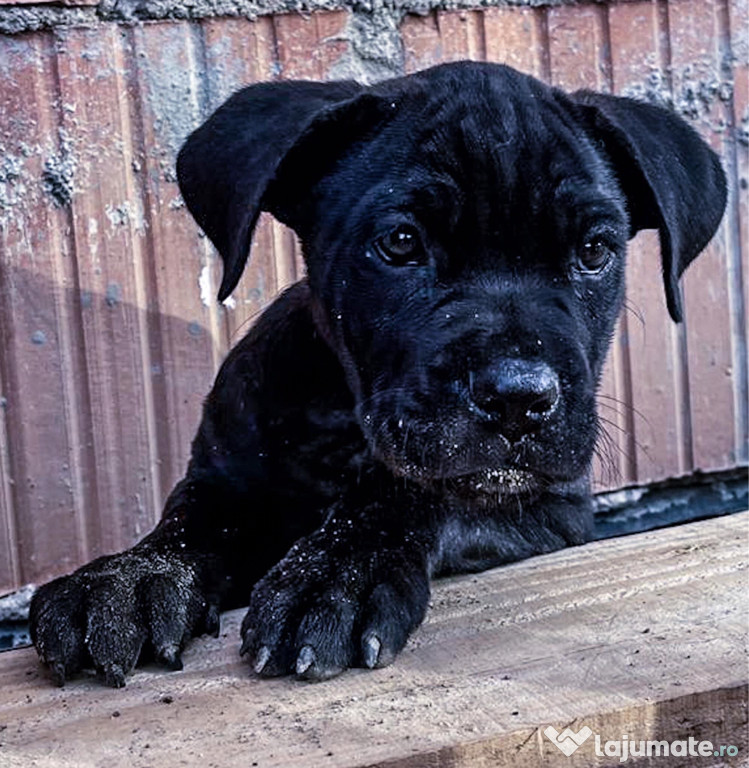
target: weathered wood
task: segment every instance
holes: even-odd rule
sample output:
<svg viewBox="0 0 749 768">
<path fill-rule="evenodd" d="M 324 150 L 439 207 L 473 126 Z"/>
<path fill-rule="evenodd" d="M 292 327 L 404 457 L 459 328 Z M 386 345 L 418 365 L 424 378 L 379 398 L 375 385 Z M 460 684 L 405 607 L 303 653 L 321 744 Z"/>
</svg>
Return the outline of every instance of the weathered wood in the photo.
<svg viewBox="0 0 749 768">
<path fill-rule="evenodd" d="M 632 245 L 627 276 L 628 309 L 617 332 L 600 393 L 600 415 L 608 421 L 595 474 L 599 489 L 652 482 L 697 471 L 717 471 L 747 462 L 746 308 L 749 303 L 747 101 L 747 0 L 629 0 L 625 2 L 506 2 L 398 0 L 397 9 L 414 9 L 386 34 L 377 24 L 394 24 L 398 11 L 353 14 L 351 3 L 314 0 L 300 5 L 338 10 L 326 13 L 271 15 L 270 10 L 295 3 L 240 2 L 261 14 L 256 20 L 225 16 L 238 0 L 138 3 L 138 18 L 159 8 L 173 17 L 160 23 L 118 25 L 78 9 L 0 10 L 0 25 L 27 33 L 0 36 L 0 393 L 0 593 L 63 573 L 93 557 L 133 544 L 153 523 L 169 490 L 183 472 L 203 401 L 224 354 L 282 287 L 304 274 L 298 245 L 291 233 L 264 216 L 246 273 L 225 307 L 214 301 L 222 264 L 185 209 L 174 176 L 174 156 L 184 137 L 237 86 L 266 79 L 373 77 L 403 68 L 409 71 L 459 57 L 503 61 L 558 84 L 601 88 L 674 103 L 720 152 L 730 182 L 730 203 L 720 235 L 683 281 L 687 325 L 675 326 L 666 316 L 655 234 L 643 232 Z M 91 26 L 30 31 L 44 16 L 44 25 L 87 18 Z M 108 20 L 133 11 L 127 3 L 106 3 Z"/>
<path fill-rule="evenodd" d="M 197 640 L 185 653 L 186 671 L 168 674 L 149 668 L 138 671 L 121 691 L 106 689 L 90 677 L 57 690 L 49 685 L 31 649 L 0 654 L 0 765 L 10 768 L 192 766 L 360 766 L 423 767 L 561 765 L 619 765 L 618 757 L 595 757 L 593 736 L 568 758 L 542 734 L 549 724 L 557 729 L 590 727 L 604 742 L 628 735 L 630 739 L 670 740 L 694 738 L 739 747 L 737 758 L 630 760 L 637 765 L 746 765 L 746 572 L 749 513 L 593 544 L 533 559 L 476 576 L 460 577 L 436 584 L 430 616 L 392 667 L 374 672 L 356 670 L 318 686 L 285 679 L 263 681 L 252 677 L 236 651 L 241 610 L 224 616 L 221 638 Z"/>
</svg>

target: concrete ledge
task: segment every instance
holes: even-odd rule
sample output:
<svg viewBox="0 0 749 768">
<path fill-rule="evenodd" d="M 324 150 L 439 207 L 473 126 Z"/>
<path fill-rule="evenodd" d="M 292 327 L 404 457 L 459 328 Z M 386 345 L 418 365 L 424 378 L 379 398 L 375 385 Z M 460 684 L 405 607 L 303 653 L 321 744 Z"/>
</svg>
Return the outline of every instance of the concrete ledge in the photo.
<svg viewBox="0 0 749 768">
<path fill-rule="evenodd" d="M 490 7 L 552 7 L 585 3 L 604 3 L 610 0 L 99 0 L 65 0 L 60 7 L 59 0 L 41 0 L 37 5 L 31 0 L 24 0 L 17 4 L 7 0 L 0 2 L 0 33 L 13 34 L 60 26 L 90 26 L 104 21 L 129 23 L 152 20 L 175 19 L 197 19 L 219 17 L 241 17 L 252 19 L 264 16 L 295 12 L 305 14 L 320 11 L 337 11 L 346 10 L 367 16 L 390 16 L 397 20 L 408 13 L 422 15 L 437 10 L 478 10 Z"/>
<path fill-rule="evenodd" d="M 183 673 L 163 673 L 153 668 L 140 669 L 122 691 L 104 689 L 91 675 L 58 690 L 51 686 L 30 649 L 0 654 L 0 765 L 8 768 L 230 766 L 291 767 L 393 766 L 415 768 L 470 766 L 620 765 L 619 756 L 595 756 L 595 733 L 603 750 L 608 740 L 704 740 L 737 750 L 737 756 L 631 758 L 623 765 L 746 765 L 747 641 L 746 574 L 749 513 L 601 542 L 537 558 L 482 574 L 443 581 L 435 586 L 430 616 L 392 667 L 374 672 L 352 671 L 318 686 L 287 679 L 264 681 L 253 678 L 237 654 L 240 611 L 224 615 L 221 638 L 197 640 L 187 649 Z M 591 728 L 592 734 L 569 759 L 543 733 L 549 724 L 557 730 Z"/>
</svg>

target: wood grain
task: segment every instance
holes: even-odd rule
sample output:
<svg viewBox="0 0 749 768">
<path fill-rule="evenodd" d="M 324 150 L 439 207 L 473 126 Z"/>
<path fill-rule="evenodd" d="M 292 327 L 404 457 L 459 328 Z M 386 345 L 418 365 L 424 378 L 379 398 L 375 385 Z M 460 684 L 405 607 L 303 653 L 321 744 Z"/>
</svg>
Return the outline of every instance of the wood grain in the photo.
<svg viewBox="0 0 749 768">
<path fill-rule="evenodd" d="M 727 517 L 574 548 L 477 575 L 446 580 L 436 585 L 428 618 L 393 666 L 374 672 L 355 670 L 319 686 L 286 679 L 264 681 L 253 678 L 237 654 L 240 611 L 224 615 L 221 638 L 196 640 L 186 652 L 184 672 L 166 674 L 149 667 L 138 671 L 121 691 L 106 689 L 90 678 L 70 683 L 64 690 L 51 687 L 30 649 L 0 654 L 0 765 L 16 768 L 98 767 L 155 768 L 179 766 L 349 767 L 578 766 L 619 764 L 610 758 L 595 761 L 592 739 L 568 759 L 541 733 L 548 726 L 591 729 L 603 739 L 704 739 L 741 748 L 737 760 L 722 759 L 713 765 L 745 765 L 746 751 L 746 574 L 748 513 Z M 661 759 L 652 765 L 688 765 Z"/>
</svg>

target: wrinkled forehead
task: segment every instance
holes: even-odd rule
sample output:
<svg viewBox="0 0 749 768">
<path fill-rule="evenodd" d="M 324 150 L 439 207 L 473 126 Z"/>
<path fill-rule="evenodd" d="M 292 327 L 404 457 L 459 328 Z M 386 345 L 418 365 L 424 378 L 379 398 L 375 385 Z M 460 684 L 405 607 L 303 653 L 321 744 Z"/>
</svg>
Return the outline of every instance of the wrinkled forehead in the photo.
<svg viewBox="0 0 749 768">
<path fill-rule="evenodd" d="M 549 92 L 503 87 L 504 83 L 485 82 L 483 87 L 466 88 L 464 92 L 434 94 L 431 101 L 405 105 L 404 116 L 412 121 L 414 136 L 410 164 L 427 168 L 450 177 L 463 186 L 471 185 L 478 189 L 515 189 L 519 187 L 532 187 L 539 193 L 550 194 L 570 188 L 571 178 L 579 184 L 609 182 L 608 174 L 590 141 L 571 113 Z"/>
<path fill-rule="evenodd" d="M 520 79 L 518 87 L 509 87 L 502 79 L 497 83 L 485 78 L 460 90 L 444 87 L 406 92 L 398 102 L 398 117 L 385 130 L 377 147 L 370 147 L 372 165 L 382 162 L 386 149 L 391 159 L 383 168 L 383 183 L 374 185 L 373 198 L 385 191 L 392 204 L 406 207 L 451 209 L 455 215 L 472 213 L 471 219 L 494 220 L 513 215 L 519 206 L 530 216 L 551 206 L 587 208 L 602 205 L 618 210 L 624 208 L 612 173 L 572 114 L 551 90 L 532 80 L 533 89 Z"/>
<path fill-rule="evenodd" d="M 354 226 L 366 237 L 404 213 L 414 214 L 436 230 L 452 229 L 459 223 L 490 235 L 499 228 L 534 238 L 533 228 L 553 217 L 553 231 L 571 224 L 560 209 L 582 219 L 578 228 L 585 228 L 585 220 L 596 218 L 603 207 L 612 218 L 624 218 L 624 206 L 613 176 L 565 101 L 565 97 L 542 83 L 514 72 L 500 70 L 498 75 L 468 71 L 467 76 L 417 79 L 406 78 L 387 92 L 377 94 L 394 114 L 375 134 L 358 143 L 325 181 L 325 199 L 338 201 L 336 217 L 327 219 L 334 232 Z"/>
</svg>

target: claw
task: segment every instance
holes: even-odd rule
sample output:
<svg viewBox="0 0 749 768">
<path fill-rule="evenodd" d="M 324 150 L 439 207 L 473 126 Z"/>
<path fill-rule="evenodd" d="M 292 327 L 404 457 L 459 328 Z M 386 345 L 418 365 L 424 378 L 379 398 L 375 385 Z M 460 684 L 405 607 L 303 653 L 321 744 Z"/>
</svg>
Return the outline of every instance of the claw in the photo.
<svg viewBox="0 0 749 768">
<path fill-rule="evenodd" d="M 66 671 L 64 663 L 58 661 L 50 662 L 50 671 L 54 684 L 59 687 L 64 687 L 66 679 Z"/>
<path fill-rule="evenodd" d="M 376 635 L 372 634 L 365 639 L 363 651 L 364 662 L 367 667 L 371 669 L 374 669 L 380 657 L 381 645 L 381 641 Z"/>
<path fill-rule="evenodd" d="M 180 656 L 179 647 L 175 644 L 165 646 L 157 651 L 157 660 L 170 670 L 173 671 L 178 671 L 184 668 Z"/>
<path fill-rule="evenodd" d="M 243 656 L 250 652 L 253 642 L 253 633 L 249 631 L 244 634 L 242 643 L 240 649 L 240 656 Z"/>
<path fill-rule="evenodd" d="M 262 646 L 259 650 L 256 657 L 254 668 L 255 674 L 261 674 L 270 659 L 271 654 L 270 649 L 266 646 Z"/>
<path fill-rule="evenodd" d="M 304 645 L 300 651 L 296 663 L 296 675 L 303 675 L 316 661 L 316 656 L 313 648 L 308 645 Z"/>
<path fill-rule="evenodd" d="M 220 632 L 220 622 L 219 609 L 214 603 L 208 606 L 204 623 L 204 632 L 214 637 L 218 637 Z"/>
<path fill-rule="evenodd" d="M 121 688 L 125 686 L 125 673 L 121 666 L 111 663 L 103 666 L 103 671 L 106 683 L 109 687 Z"/>
</svg>

